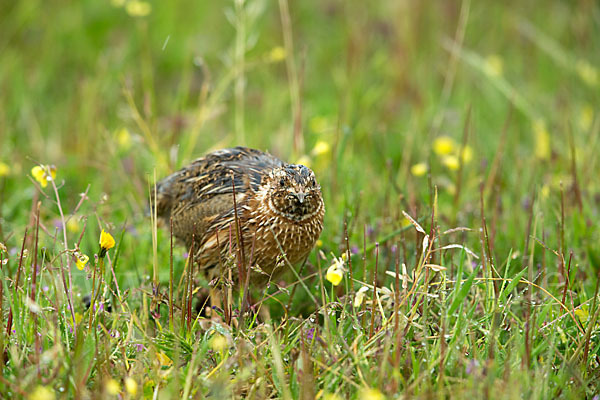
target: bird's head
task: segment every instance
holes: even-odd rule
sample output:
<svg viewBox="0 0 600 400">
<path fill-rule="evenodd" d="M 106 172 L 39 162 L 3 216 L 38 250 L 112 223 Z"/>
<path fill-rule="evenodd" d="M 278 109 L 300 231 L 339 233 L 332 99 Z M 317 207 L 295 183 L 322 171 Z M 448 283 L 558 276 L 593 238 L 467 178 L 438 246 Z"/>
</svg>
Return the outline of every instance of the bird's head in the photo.
<svg viewBox="0 0 600 400">
<path fill-rule="evenodd" d="M 286 164 L 271 171 L 263 183 L 267 192 L 268 206 L 273 212 L 290 220 L 301 221 L 314 216 L 321 211 L 323 204 L 321 189 L 312 170 L 303 165 Z"/>
</svg>

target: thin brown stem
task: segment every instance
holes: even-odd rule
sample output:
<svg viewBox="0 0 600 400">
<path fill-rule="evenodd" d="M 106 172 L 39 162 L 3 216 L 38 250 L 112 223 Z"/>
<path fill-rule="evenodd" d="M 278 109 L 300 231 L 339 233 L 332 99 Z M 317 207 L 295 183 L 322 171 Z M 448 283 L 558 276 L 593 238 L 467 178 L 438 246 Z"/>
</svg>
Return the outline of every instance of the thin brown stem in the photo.
<svg viewBox="0 0 600 400">
<path fill-rule="evenodd" d="M 169 321 L 171 330 L 173 329 L 174 319 L 173 295 L 173 282 L 174 276 L 173 267 L 173 219 L 171 216 L 170 221 L 170 268 L 169 291 Z"/>
<path fill-rule="evenodd" d="M 455 217 L 456 221 L 456 215 L 458 212 L 458 207 L 459 203 L 460 195 L 462 191 L 462 181 L 465 147 L 466 149 L 469 134 L 471 127 L 471 121 L 472 107 L 473 106 L 469 105 L 466 118 L 464 123 L 463 134 L 458 160 L 459 160 L 459 165 L 457 173 L 456 189 L 454 197 Z"/>
<path fill-rule="evenodd" d="M 369 339 L 373 337 L 374 331 L 375 320 L 375 316 L 377 304 L 377 275 L 378 269 L 379 247 L 379 243 L 376 243 L 375 252 L 376 250 L 376 257 L 375 266 L 372 277 L 373 287 L 372 305 L 371 316 L 370 330 L 369 335 Z"/>
<path fill-rule="evenodd" d="M 25 229 L 19 261 L 17 269 L 17 273 L 16 275 L 14 288 L 14 292 L 13 296 L 16 297 L 17 295 L 22 267 L 25 245 L 27 238 L 27 226 Z M 12 307 L 9 311 L 6 330 L 7 336 L 10 336 L 12 332 L 12 324 L 13 318 Z"/>
<path fill-rule="evenodd" d="M 34 246 L 34 252 L 32 260 L 32 275 L 30 291 L 30 298 L 33 304 L 35 304 L 36 297 L 37 277 L 38 250 L 39 240 L 39 219 L 41 203 L 38 201 L 36 209 L 36 226 Z M 33 354 L 34 360 L 34 364 L 37 364 L 39 359 L 39 353 L 41 353 L 41 346 L 40 337 L 38 334 L 38 324 L 37 315 L 32 309 L 31 316 L 33 324 L 33 331 L 35 339 L 35 348 Z M 40 371 L 38 367 L 38 379 L 39 377 Z"/>
</svg>

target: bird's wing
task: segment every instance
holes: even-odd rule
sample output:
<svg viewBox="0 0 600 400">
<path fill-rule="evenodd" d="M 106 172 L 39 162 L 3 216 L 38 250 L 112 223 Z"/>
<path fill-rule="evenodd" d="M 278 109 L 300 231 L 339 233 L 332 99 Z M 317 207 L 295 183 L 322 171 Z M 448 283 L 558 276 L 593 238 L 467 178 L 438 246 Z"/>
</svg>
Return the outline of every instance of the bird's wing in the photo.
<svg viewBox="0 0 600 400">
<path fill-rule="evenodd" d="M 197 223 L 197 229 L 201 232 L 205 230 L 215 218 L 231 211 L 233 207 L 233 193 L 235 184 L 236 200 L 239 207 L 244 203 L 250 193 L 256 190 L 260 184 L 262 177 L 274 168 L 281 166 L 284 162 L 269 154 L 256 150 L 243 147 L 237 147 L 216 151 L 194 161 L 187 166 L 157 183 L 156 188 L 157 195 L 156 204 L 158 217 L 168 221 L 172 216 L 174 224 L 181 225 L 179 231 L 189 230 L 189 223 Z"/>
</svg>

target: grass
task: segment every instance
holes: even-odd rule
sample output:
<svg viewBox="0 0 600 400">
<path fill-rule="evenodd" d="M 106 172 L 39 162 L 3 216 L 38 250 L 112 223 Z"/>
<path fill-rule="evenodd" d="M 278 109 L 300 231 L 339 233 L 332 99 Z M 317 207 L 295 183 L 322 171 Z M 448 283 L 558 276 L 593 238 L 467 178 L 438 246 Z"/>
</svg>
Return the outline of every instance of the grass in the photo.
<svg viewBox="0 0 600 400">
<path fill-rule="evenodd" d="M 600 361 L 598 288 L 600 260 L 598 153 L 599 149 L 600 10 L 594 2 L 371 2 L 303 2 L 244 0 L 221 2 L 58 1 L 51 4 L 30 0 L 0 4 L 0 149 L 1 367 L 0 392 L 2 398 L 281 398 L 285 399 L 476 398 L 597 398 Z M 218 319 L 204 319 L 195 312 L 209 283 L 190 268 L 183 248 L 171 242 L 168 227 L 158 228 L 144 212 L 153 182 L 209 150 L 238 144 L 266 149 L 286 160 L 310 164 L 322 185 L 327 211 L 321 241 L 304 266 L 292 266 L 282 280 L 263 288 L 250 288 L 262 314 L 243 313 L 242 285 L 218 286 L 228 300 Z M 345 272 L 339 287 L 326 280 L 327 268 L 344 254 Z M 30 172 L 37 165 L 56 165 L 56 176 L 44 187 Z M 117 244 L 101 257 L 98 243 L 102 228 L 112 234 Z M 81 271 L 76 263 L 84 254 L 90 259 Z M 83 298 L 91 293 L 93 306 L 87 309 Z M 228 261 L 234 279 L 238 271 L 234 260 Z"/>
</svg>

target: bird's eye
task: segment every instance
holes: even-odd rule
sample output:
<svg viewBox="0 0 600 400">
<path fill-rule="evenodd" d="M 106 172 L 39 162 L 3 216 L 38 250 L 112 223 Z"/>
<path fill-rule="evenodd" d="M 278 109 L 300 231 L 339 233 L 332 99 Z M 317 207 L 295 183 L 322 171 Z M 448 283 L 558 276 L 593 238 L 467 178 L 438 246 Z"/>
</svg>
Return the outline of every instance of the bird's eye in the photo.
<svg viewBox="0 0 600 400">
<path fill-rule="evenodd" d="M 285 182 L 284 179 L 280 179 L 280 182 L 279 183 L 281 187 L 285 186 Z"/>
<path fill-rule="evenodd" d="M 315 179 L 313 178 L 312 177 L 310 184 L 312 187 L 315 187 L 316 185 Z"/>
</svg>

